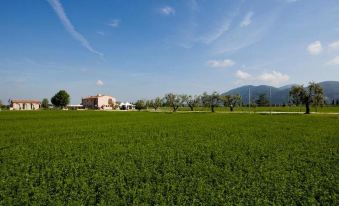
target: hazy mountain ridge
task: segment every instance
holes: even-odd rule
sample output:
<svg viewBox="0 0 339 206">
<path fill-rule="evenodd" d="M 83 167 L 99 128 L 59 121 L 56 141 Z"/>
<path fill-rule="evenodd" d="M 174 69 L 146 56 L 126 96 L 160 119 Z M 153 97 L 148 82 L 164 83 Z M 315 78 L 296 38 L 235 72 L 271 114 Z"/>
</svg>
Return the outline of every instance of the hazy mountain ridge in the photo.
<svg viewBox="0 0 339 206">
<path fill-rule="evenodd" d="M 259 95 L 264 93 L 267 94 L 268 99 L 269 97 L 269 92 L 271 87 L 272 99 L 272 103 L 275 104 L 283 104 L 288 102 L 289 98 L 289 91 L 291 87 L 296 84 L 291 84 L 285 86 L 279 87 L 279 88 L 267 85 L 258 85 L 260 86 L 247 85 L 232 89 L 224 93 L 225 94 L 240 94 L 242 97 L 244 103 L 248 103 L 249 89 L 250 87 L 251 93 L 251 98 L 252 100 L 256 99 Z M 339 99 L 339 81 L 325 81 L 319 83 L 324 89 L 325 96 L 328 103 L 331 103 L 334 98 L 335 100 Z"/>
</svg>

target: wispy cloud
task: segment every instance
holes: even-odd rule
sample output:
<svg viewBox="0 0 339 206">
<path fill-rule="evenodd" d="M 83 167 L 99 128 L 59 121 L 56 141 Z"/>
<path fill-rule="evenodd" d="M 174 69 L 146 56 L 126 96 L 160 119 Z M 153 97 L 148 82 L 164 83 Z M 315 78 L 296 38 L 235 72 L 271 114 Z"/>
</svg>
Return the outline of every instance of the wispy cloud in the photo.
<svg viewBox="0 0 339 206">
<path fill-rule="evenodd" d="M 113 21 L 112 19 L 110 23 L 108 23 L 108 26 L 115 28 L 119 26 L 120 24 L 120 20 L 118 19 L 113 19 Z"/>
<path fill-rule="evenodd" d="M 243 19 L 240 24 L 240 27 L 245 27 L 249 26 L 252 22 L 252 18 L 254 14 L 253 12 L 248 12 Z"/>
<path fill-rule="evenodd" d="M 224 68 L 231 67 L 236 64 L 235 63 L 233 60 L 227 59 L 223 59 L 225 60 L 211 60 L 206 63 L 211 67 L 216 68 Z"/>
<path fill-rule="evenodd" d="M 167 16 L 171 15 L 175 15 L 176 12 L 174 8 L 169 6 L 166 6 L 159 9 L 159 11 L 160 13 Z"/>
<path fill-rule="evenodd" d="M 105 32 L 99 31 L 96 32 L 98 35 L 105 36 Z"/>
<path fill-rule="evenodd" d="M 322 53 L 323 50 L 322 45 L 320 41 L 316 41 L 311 43 L 310 43 L 307 48 L 307 49 L 309 53 L 309 54 L 314 55 L 320 55 L 318 54 Z"/>
<path fill-rule="evenodd" d="M 299 1 L 300 0 L 284 0 L 288 3 L 291 3 Z"/>
<path fill-rule="evenodd" d="M 67 16 L 62 5 L 59 0 L 48 0 L 49 3 L 54 10 L 60 20 L 68 33 L 76 40 L 80 42 L 83 47 L 84 47 L 91 52 L 100 56 L 103 56 L 103 54 L 99 52 L 94 49 L 93 48 L 88 41 L 81 33 L 77 31 Z"/>
<path fill-rule="evenodd" d="M 199 10 L 199 5 L 197 1 L 198 0 L 191 0 L 189 1 L 188 2 L 189 6 L 192 10 L 197 11 Z"/>
<path fill-rule="evenodd" d="M 212 50 L 213 53 L 216 54 L 233 53 L 245 48 L 249 47 L 261 41 L 267 36 L 279 17 L 282 12 L 282 7 L 278 7 L 273 9 L 265 14 L 265 17 L 261 17 L 256 23 L 256 27 L 248 27 L 245 31 L 241 25 L 231 26 L 230 30 L 226 32 L 216 41 L 214 43 Z M 247 18 L 251 20 L 254 13 L 249 12 Z M 235 20 L 239 15 L 240 11 L 235 13 Z M 249 24 L 249 20 L 247 22 L 244 26 Z"/>
<path fill-rule="evenodd" d="M 198 37 L 198 41 L 200 41 L 204 43 L 209 44 L 215 41 L 221 37 L 225 32 L 229 30 L 230 24 L 231 24 L 230 21 L 226 20 L 213 32 L 206 34 L 206 35 L 199 38 Z"/>
<path fill-rule="evenodd" d="M 338 56 L 334 58 L 327 63 L 329 65 L 339 65 L 339 56 Z"/>
<path fill-rule="evenodd" d="M 101 80 L 97 80 L 96 83 L 97 86 L 103 86 L 104 84 L 105 83 Z"/>
</svg>

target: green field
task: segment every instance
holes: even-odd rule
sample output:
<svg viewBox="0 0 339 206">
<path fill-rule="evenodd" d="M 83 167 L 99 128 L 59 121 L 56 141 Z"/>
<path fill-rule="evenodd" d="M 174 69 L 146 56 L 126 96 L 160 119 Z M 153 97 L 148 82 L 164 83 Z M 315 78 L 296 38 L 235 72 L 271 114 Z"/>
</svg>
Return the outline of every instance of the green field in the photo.
<svg viewBox="0 0 339 206">
<path fill-rule="evenodd" d="M 280 115 L 201 113 L 108 112 L 88 111 L 42 111 L 38 112 L 0 112 L 0 205 L 91 205 L 95 204 L 110 205 L 156 205 L 273 205 L 339 205 L 339 115 Z"/>
</svg>

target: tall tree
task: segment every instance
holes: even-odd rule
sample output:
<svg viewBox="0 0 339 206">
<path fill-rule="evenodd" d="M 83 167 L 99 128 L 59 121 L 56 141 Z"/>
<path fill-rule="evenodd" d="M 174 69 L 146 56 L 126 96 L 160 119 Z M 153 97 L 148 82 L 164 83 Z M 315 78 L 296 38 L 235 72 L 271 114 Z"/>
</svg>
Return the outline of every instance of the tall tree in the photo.
<svg viewBox="0 0 339 206">
<path fill-rule="evenodd" d="M 51 99 L 51 101 L 54 106 L 63 108 L 67 106 L 69 104 L 70 100 L 70 95 L 64 90 L 60 90 L 59 92 L 54 95 Z"/>
<path fill-rule="evenodd" d="M 218 92 L 214 92 L 211 94 L 207 94 L 209 93 L 204 92 L 201 98 L 203 105 L 207 107 L 210 107 L 211 111 L 211 112 L 215 112 L 215 107 L 218 107 L 220 105 L 221 101 L 220 94 Z"/>
<path fill-rule="evenodd" d="M 222 100 L 225 107 L 229 107 L 230 111 L 232 112 L 234 111 L 234 107 L 238 106 L 239 104 L 240 106 L 241 101 L 241 97 L 238 93 L 237 95 L 227 95 L 221 96 L 221 100 Z"/>
<path fill-rule="evenodd" d="M 322 106 L 323 105 L 325 100 L 324 91 L 320 84 L 318 84 L 314 82 L 310 82 L 308 87 L 307 90 L 308 90 L 307 92 L 311 99 L 310 102 L 311 104 L 312 102 L 315 107 L 315 111 L 317 112 L 318 110 L 318 106 Z M 309 108 L 309 105 L 308 106 Z"/>
<path fill-rule="evenodd" d="M 258 106 L 269 106 L 269 101 L 266 95 L 267 94 L 260 94 L 257 100 L 255 101 Z"/>
<path fill-rule="evenodd" d="M 147 111 L 148 109 L 151 105 L 151 100 L 147 100 L 146 99 L 145 104 Z"/>
<path fill-rule="evenodd" d="M 293 86 L 290 91 L 290 97 L 291 95 L 292 99 L 297 100 L 304 104 L 305 104 L 306 110 L 305 114 L 310 114 L 310 106 L 313 102 L 314 105 L 318 105 L 316 107 L 322 102 L 325 100 L 324 99 L 323 89 L 319 84 L 312 82 L 310 82 L 308 86 L 305 88 L 304 86 L 300 85 Z"/>
<path fill-rule="evenodd" d="M 198 106 L 200 101 L 200 96 L 198 96 L 186 95 L 185 99 L 183 96 L 182 99 L 191 110 L 192 111 L 194 111 L 194 107 Z"/>
<path fill-rule="evenodd" d="M 45 97 L 42 101 L 42 105 L 41 103 L 42 108 L 43 108 L 47 109 L 49 106 L 49 100 L 46 98 Z"/>
<path fill-rule="evenodd" d="M 304 88 L 303 85 L 296 85 L 292 86 L 292 87 L 289 92 L 290 97 L 290 101 L 297 106 L 299 106 L 299 112 L 301 109 L 301 107 L 300 107 L 303 102 L 303 97 L 302 97 L 304 92 Z"/>
<path fill-rule="evenodd" d="M 136 100 L 135 107 L 138 111 L 139 111 L 146 108 L 145 103 L 145 101 L 143 100 L 138 100 L 137 102 Z"/>
<path fill-rule="evenodd" d="M 166 94 L 165 97 L 166 104 L 170 106 L 171 108 L 172 106 L 173 112 L 176 112 L 178 108 L 179 108 L 182 103 L 180 95 L 172 94 L 174 93 L 168 93 L 170 94 Z"/>
<path fill-rule="evenodd" d="M 149 105 L 156 111 L 161 105 L 162 103 L 162 99 L 160 97 L 156 97 L 155 99 L 150 101 Z"/>
</svg>

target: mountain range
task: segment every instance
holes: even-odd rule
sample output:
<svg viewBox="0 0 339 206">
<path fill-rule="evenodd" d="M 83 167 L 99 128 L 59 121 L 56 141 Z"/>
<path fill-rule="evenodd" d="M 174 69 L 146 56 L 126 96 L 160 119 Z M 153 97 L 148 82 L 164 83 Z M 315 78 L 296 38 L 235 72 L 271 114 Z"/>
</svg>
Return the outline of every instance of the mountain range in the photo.
<svg viewBox="0 0 339 206">
<path fill-rule="evenodd" d="M 276 87 L 265 85 L 256 86 L 250 85 L 242 86 L 234 89 L 228 90 L 230 91 L 223 93 L 232 95 L 239 94 L 242 96 L 242 100 L 244 104 L 247 104 L 249 100 L 249 89 L 251 94 L 251 99 L 252 101 L 256 99 L 257 99 L 260 94 L 266 94 L 267 98 L 269 98 L 269 93 L 271 88 L 271 94 L 272 104 L 287 104 L 289 99 L 289 91 L 293 84 L 289 85 L 288 85 L 280 87 Z M 339 81 L 325 81 L 318 83 L 323 87 L 324 91 L 325 97 L 327 103 L 332 103 L 332 100 L 339 100 Z"/>
</svg>

